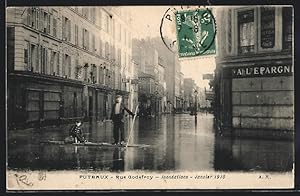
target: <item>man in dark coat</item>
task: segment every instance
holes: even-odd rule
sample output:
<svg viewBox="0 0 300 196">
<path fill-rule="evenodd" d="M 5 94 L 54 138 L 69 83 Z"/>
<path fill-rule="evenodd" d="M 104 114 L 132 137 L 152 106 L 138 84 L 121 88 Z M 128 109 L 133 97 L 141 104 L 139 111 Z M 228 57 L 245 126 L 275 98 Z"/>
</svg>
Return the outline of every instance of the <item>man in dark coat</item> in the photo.
<svg viewBox="0 0 300 196">
<path fill-rule="evenodd" d="M 114 145 L 119 144 L 124 145 L 125 144 L 124 137 L 124 119 L 125 109 L 133 118 L 134 114 L 127 108 L 126 108 L 122 102 L 122 97 L 121 95 L 117 95 L 116 98 L 116 103 L 114 104 L 113 105 L 111 113 L 111 119 L 113 123 L 113 127 Z M 119 134 L 121 131 L 121 142 L 119 143 Z"/>
</svg>

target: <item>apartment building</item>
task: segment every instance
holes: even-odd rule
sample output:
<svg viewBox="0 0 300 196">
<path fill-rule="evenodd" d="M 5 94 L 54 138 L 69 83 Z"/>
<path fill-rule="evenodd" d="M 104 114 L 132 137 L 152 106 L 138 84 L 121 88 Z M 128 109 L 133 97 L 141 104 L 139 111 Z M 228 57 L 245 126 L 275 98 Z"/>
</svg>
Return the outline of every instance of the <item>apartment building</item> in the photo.
<svg viewBox="0 0 300 196">
<path fill-rule="evenodd" d="M 10 125 L 23 125 L 39 123 L 46 123 L 59 120 L 88 119 L 104 119 L 108 117 L 115 93 L 124 94 L 126 106 L 128 102 L 129 94 L 131 87 L 131 78 L 133 70 L 132 59 L 132 47 L 131 18 L 130 13 L 126 8 L 116 7 L 12 7 L 7 9 L 6 21 L 7 31 L 7 59 L 8 81 L 8 104 L 10 105 L 8 113 L 8 121 Z M 14 118 L 15 114 L 19 118 Z"/>
</svg>

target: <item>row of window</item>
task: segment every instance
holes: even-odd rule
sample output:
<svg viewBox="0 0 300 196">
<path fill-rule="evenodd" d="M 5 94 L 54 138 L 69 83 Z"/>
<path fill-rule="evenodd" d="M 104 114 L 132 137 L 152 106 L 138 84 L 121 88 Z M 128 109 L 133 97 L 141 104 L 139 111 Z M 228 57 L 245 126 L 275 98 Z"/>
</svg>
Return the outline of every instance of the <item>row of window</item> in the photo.
<svg viewBox="0 0 300 196">
<path fill-rule="evenodd" d="M 84 7 L 82 8 L 75 7 L 71 7 L 71 9 L 72 9 L 80 15 L 87 19 L 97 26 L 104 30 L 108 34 L 112 35 L 113 39 L 114 39 L 120 42 L 122 41 L 122 44 L 127 45 L 125 46 L 131 47 L 131 32 L 127 31 L 127 29 L 122 27 L 121 23 L 117 23 L 113 16 L 104 11 L 101 11 L 104 9 L 100 8 L 91 7 L 93 8 Z M 123 33 L 123 40 L 122 37 L 122 31 Z"/>
<path fill-rule="evenodd" d="M 53 35 L 55 38 L 57 35 L 57 18 L 53 17 L 53 15 L 49 14 L 50 13 L 46 11 L 38 8 L 29 8 L 31 9 L 27 9 L 27 22 L 26 20 L 27 25 L 31 27 L 44 33 Z M 49 27 L 52 26 L 52 28 Z"/>
<path fill-rule="evenodd" d="M 276 39 L 276 12 L 275 7 L 262 7 L 260 10 L 260 28 L 258 33 L 257 30 L 257 25 L 255 19 L 255 14 L 254 9 L 239 11 L 237 15 L 238 31 L 238 54 L 246 54 L 255 52 L 255 47 L 256 43 L 263 49 L 271 49 L 275 47 Z M 291 49 L 292 45 L 292 8 L 288 7 L 284 7 L 282 10 L 282 49 Z M 228 15 L 228 30 L 227 34 L 228 46 L 228 50 L 231 54 L 232 46 L 232 39 L 231 10 L 229 10 Z M 261 34 L 260 35 L 260 42 L 258 44 L 257 40 L 257 33 Z"/>
<path fill-rule="evenodd" d="M 106 85 L 110 87 L 121 88 L 121 75 L 120 70 L 116 72 L 115 70 L 109 70 L 105 64 L 100 66 L 96 66 L 95 64 L 91 64 L 85 63 L 84 66 L 80 66 L 78 58 L 74 57 L 76 62 L 72 65 L 71 55 L 66 54 L 62 54 L 62 63 L 60 63 L 60 58 L 61 54 L 59 52 L 45 47 L 32 44 L 26 41 L 26 45 L 24 49 L 24 62 L 27 70 L 30 71 L 44 74 L 61 76 L 63 77 L 82 80 L 92 83 L 96 83 Z M 115 84 L 115 79 L 117 79 L 117 84 Z"/>
<path fill-rule="evenodd" d="M 74 35 L 74 42 L 76 46 L 80 46 L 84 49 L 100 55 L 100 56 L 112 59 L 115 59 L 118 64 L 121 65 L 121 60 L 116 53 L 114 46 L 109 46 L 108 42 L 103 43 L 103 42 L 99 36 L 99 45 L 97 49 L 95 44 L 96 42 L 95 34 L 84 28 L 80 29 L 78 25 L 74 23 L 74 28 L 72 28 L 72 23 L 70 19 L 66 17 L 62 17 L 62 38 L 64 41 L 71 42 L 72 38 L 72 35 Z M 28 9 L 27 25 L 37 30 L 40 30 L 45 33 L 53 36 L 57 38 L 57 18 L 53 17 L 53 15 L 47 12 L 42 9 L 35 8 Z M 123 44 L 129 47 L 133 46 L 132 45 L 131 38 L 131 33 L 126 31 L 124 27 L 124 35 Z M 118 41 L 120 41 L 122 36 L 122 27 L 119 23 L 119 34 Z M 82 38 L 81 45 L 79 41 L 80 33 Z M 93 9 L 91 8 L 81 8 L 84 9 Z M 71 31 L 74 29 L 74 32 Z"/>
</svg>

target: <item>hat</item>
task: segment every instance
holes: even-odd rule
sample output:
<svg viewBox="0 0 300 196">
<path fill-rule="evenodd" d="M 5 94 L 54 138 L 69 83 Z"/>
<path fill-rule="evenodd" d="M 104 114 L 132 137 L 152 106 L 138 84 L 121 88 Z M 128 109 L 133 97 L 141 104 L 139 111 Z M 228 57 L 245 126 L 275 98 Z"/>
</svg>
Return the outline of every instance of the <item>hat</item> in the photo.
<svg viewBox="0 0 300 196">
<path fill-rule="evenodd" d="M 122 98 L 122 96 L 120 95 L 116 95 L 116 100 L 118 98 Z"/>
</svg>

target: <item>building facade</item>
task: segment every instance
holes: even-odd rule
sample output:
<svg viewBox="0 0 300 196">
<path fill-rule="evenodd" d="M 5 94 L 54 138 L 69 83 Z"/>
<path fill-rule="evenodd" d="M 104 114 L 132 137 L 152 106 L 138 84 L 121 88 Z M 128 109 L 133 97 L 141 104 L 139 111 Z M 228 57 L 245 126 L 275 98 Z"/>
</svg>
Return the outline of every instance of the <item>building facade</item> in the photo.
<svg viewBox="0 0 300 196">
<path fill-rule="evenodd" d="M 151 42 L 149 38 L 140 40 L 136 39 L 133 40 L 133 58 L 136 63 L 136 70 L 138 70 L 139 86 L 139 101 L 141 105 L 140 109 L 141 113 L 145 114 L 154 115 L 158 114 L 164 111 L 165 99 L 165 64 L 163 57 L 159 56 L 158 52 L 155 47 L 155 45 Z"/>
<path fill-rule="evenodd" d="M 292 7 L 269 6 L 265 7 L 248 7 L 223 8 L 219 9 L 220 16 L 225 16 L 227 17 L 218 18 L 217 23 L 221 24 L 218 29 L 218 41 L 219 55 L 217 59 L 217 65 L 214 84 L 215 98 L 214 105 L 219 127 L 226 133 L 232 134 L 238 136 L 261 137 L 278 137 L 280 138 L 293 136 L 294 126 L 294 107 L 293 40 L 293 11 Z"/>
<path fill-rule="evenodd" d="M 6 25 L 7 29 L 7 59 L 8 81 L 8 122 L 13 126 L 20 124 L 45 123 L 58 120 L 91 119 L 103 120 L 109 116 L 113 100 L 116 93 L 124 95 L 126 106 L 129 102 L 130 80 L 132 69 L 132 47 L 130 21 L 130 14 L 126 9 L 117 7 L 16 7 L 7 9 Z M 13 118 L 16 113 L 20 118 Z"/>
</svg>

